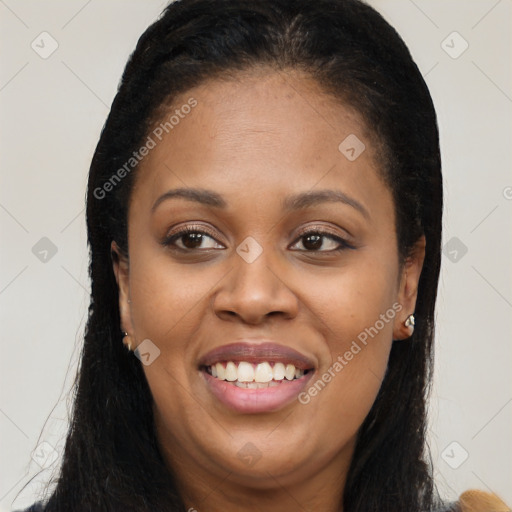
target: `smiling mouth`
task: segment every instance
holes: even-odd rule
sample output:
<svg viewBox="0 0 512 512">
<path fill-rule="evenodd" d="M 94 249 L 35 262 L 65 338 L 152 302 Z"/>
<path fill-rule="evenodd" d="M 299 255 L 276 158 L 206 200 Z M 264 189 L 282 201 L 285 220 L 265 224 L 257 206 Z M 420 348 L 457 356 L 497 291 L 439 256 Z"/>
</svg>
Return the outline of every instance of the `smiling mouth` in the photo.
<svg viewBox="0 0 512 512">
<path fill-rule="evenodd" d="M 285 385 L 289 382 L 303 378 L 307 374 L 314 369 L 301 369 L 290 363 L 262 361 L 258 363 L 252 363 L 245 361 L 236 362 L 234 361 L 227 361 L 225 362 L 220 362 L 207 366 L 202 366 L 201 370 L 221 381 L 225 381 L 240 388 L 253 389 L 259 389 Z"/>
</svg>

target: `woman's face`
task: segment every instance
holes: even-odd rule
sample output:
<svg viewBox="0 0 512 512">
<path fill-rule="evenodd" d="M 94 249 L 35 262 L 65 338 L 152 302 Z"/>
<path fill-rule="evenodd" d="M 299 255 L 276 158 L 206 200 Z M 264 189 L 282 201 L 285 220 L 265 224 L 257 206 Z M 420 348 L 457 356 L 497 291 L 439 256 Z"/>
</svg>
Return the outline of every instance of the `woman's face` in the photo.
<svg viewBox="0 0 512 512">
<path fill-rule="evenodd" d="M 143 368 L 152 393 L 159 440 L 169 463 L 186 486 L 187 475 L 222 475 L 235 484 L 266 489 L 329 477 L 337 482 L 350 462 L 356 433 L 374 402 L 386 370 L 392 339 L 404 339 L 411 333 L 402 323 L 414 309 L 424 250 L 422 246 L 400 271 L 392 194 L 379 176 L 377 147 L 359 116 L 351 109 L 322 94 L 312 80 L 295 72 L 267 72 L 241 75 L 233 81 L 211 81 L 180 96 L 159 126 L 150 134 L 149 151 L 140 164 L 129 210 L 129 263 L 121 258 L 114 266 L 119 285 L 122 326 L 139 346 Z M 241 384 L 255 378 L 263 384 Z M 299 379 L 287 380 L 294 376 L 294 362 Z M 187 227 L 189 233 L 173 236 Z"/>
</svg>

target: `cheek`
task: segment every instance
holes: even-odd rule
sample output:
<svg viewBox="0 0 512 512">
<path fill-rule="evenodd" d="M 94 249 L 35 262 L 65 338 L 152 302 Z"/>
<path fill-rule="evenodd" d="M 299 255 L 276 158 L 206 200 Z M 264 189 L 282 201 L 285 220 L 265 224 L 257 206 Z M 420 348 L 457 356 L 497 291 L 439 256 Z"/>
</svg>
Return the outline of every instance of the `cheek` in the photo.
<svg viewBox="0 0 512 512">
<path fill-rule="evenodd" d="M 369 251 L 353 254 L 344 267 L 334 270 L 330 269 L 324 275 L 302 273 L 299 287 L 302 291 L 301 299 L 306 303 L 311 314 L 312 321 L 317 318 L 318 328 L 321 328 L 328 343 L 332 356 L 342 354 L 349 349 L 352 340 L 359 339 L 364 342 L 366 332 L 371 331 L 371 339 L 385 340 L 392 336 L 393 320 L 396 312 L 393 306 L 397 296 L 396 279 L 398 269 L 388 263 L 393 260 L 393 254 L 388 256 L 378 251 Z M 376 344 L 368 345 L 368 351 L 375 350 L 376 355 L 382 351 Z"/>
<path fill-rule="evenodd" d="M 190 409 L 190 392 L 184 391 L 190 388 L 192 356 L 192 342 L 205 320 L 205 312 L 209 304 L 209 292 L 226 272 L 215 267 L 198 264 L 180 264 L 172 261 L 170 257 L 163 252 L 137 247 L 130 256 L 130 289 L 132 301 L 132 322 L 138 343 L 146 339 L 151 340 L 160 350 L 158 357 L 149 365 L 143 367 L 158 413 L 166 416 L 165 424 L 172 425 L 175 432 L 192 428 L 190 423 L 201 422 L 202 409 Z M 186 415 L 178 416 L 184 407 L 190 412 Z M 178 421 L 174 421 L 178 417 L 182 418 Z"/>
<path fill-rule="evenodd" d="M 396 269 L 391 266 L 386 267 L 386 257 L 363 258 L 339 271 L 335 278 L 310 279 L 304 277 L 304 287 L 312 320 L 323 333 L 331 359 L 326 362 L 301 398 L 303 404 L 313 409 L 315 415 L 320 415 L 327 425 L 332 425 L 334 436 L 341 420 L 344 424 L 347 432 L 356 432 L 373 404 L 385 374 L 392 342 L 393 322 L 400 305 L 394 302 L 396 294 Z"/>
<path fill-rule="evenodd" d="M 148 338 L 168 350 L 179 349 L 180 340 L 185 343 L 187 337 L 186 332 L 197 327 L 198 319 L 205 315 L 203 309 L 208 300 L 208 292 L 222 277 L 221 269 L 201 264 L 180 264 L 172 261 L 170 257 L 164 253 L 160 254 L 146 250 L 138 250 L 131 255 L 130 286 L 132 301 L 132 321 L 138 339 Z"/>
</svg>

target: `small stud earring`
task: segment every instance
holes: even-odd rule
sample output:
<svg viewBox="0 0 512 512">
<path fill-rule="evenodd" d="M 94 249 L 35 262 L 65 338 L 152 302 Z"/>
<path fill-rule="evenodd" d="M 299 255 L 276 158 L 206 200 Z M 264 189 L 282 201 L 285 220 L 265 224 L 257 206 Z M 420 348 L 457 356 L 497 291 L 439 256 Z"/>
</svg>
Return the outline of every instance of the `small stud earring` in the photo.
<svg viewBox="0 0 512 512">
<path fill-rule="evenodd" d="M 408 327 L 412 335 L 415 325 L 415 318 L 413 314 L 410 314 L 407 318 L 404 323 L 405 326 Z"/>
<path fill-rule="evenodd" d="M 128 334 L 127 332 L 123 332 L 123 342 L 130 352 L 132 349 L 131 342 L 131 338 Z"/>
</svg>

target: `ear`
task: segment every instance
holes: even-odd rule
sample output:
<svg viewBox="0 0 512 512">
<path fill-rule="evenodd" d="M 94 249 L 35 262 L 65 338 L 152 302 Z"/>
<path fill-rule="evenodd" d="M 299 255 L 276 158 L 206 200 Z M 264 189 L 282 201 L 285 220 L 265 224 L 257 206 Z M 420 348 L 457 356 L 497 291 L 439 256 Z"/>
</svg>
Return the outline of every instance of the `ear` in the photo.
<svg viewBox="0 0 512 512">
<path fill-rule="evenodd" d="M 133 327 L 131 317 L 131 309 L 129 287 L 129 270 L 128 259 L 123 254 L 115 241 L 112 241 L 111 246 L 111 254 L 113 265 L 113 269 L 118 287 L 120 320 L 121 322 L 120 329 L 131 335 L 133 334 Z"/>
<path fill-rule="evenodd" d="M 417 297 L 418 285 L 423 265 L 425 254 L 426 240 L 423 234 L 417 241 L 411 250 L 409 255 L 404 263 L 400 279 L 397 301 L 402 305 L 402 308 L 396 316 L 394 321 L 393 332 L 393 340 L 399 340 L 405 339 L 411 336 L 411 331 L 404 323 L 408 316 L 414 313 Z"/>
</svg>

